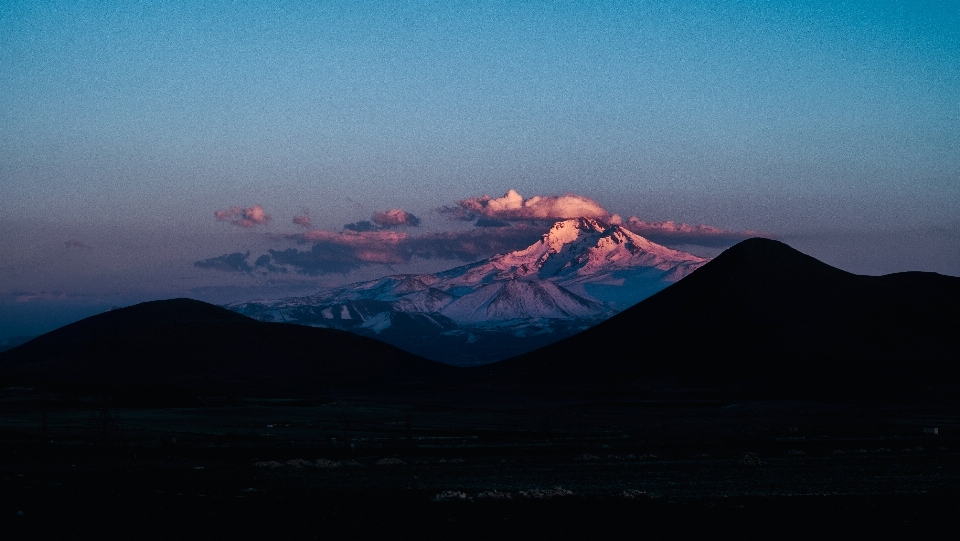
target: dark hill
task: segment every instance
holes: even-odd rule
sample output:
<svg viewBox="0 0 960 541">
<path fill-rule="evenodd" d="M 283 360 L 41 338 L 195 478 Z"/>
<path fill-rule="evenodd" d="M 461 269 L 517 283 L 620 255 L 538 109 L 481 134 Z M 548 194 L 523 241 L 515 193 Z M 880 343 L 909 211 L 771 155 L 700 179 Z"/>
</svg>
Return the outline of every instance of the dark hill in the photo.
<svg viewBox="0 0 960 541">
<path fill-rule="evenodd" d="M 323 394 L 348 390 L 393 391 L 407 384 L 435 379 L 452 370 L 448 367 L 416 356 L 386 344 L 346 332 L 279 323 L 262 323 L 208 303 L 187 299 L 148 302 L 100 314 L 66 326 L 0 354 L 0 385 L 41 385 L 55 388 L 107 392 L 114 394 L 183 392 L 187 393 L 260 395 L 293 392 L 300 394 Z"/>
<path fill-rule="evenodd" d="M 545 348 L 486 367 L 486 373 L 516 381 L 540 381 L 571 384 L 627 382 L 654 375 L 715 382 L 764 381 L 788 385 L 849 387 L 919 380 L 958 380 L 960 351 L 960 278 L 919 271 L 880 276 L 860 276 L 836 269 L 777 241 L 757 238 L 740 242 L 681 281 L 599 325 Z"/>
</svg>

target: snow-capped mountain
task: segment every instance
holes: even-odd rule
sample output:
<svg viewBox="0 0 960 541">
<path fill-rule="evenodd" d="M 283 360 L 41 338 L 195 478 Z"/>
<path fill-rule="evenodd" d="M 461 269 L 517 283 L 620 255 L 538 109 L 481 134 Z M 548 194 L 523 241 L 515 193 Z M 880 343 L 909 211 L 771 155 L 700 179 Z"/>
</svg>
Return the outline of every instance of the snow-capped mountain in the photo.
<svg viewBox="0 0 960 541">
<path fill-rule="evenodd" d="M 480 284 L 506 280 L 548 281 L 579 297 L 600 302 L 608 309 L 621 310 L 634 304 L 682 278 L 705 263 L 706 259 L 658 245 L 618 225 L 610 225 L 595 219 L 580 218 L 557 222 L 538 242 L 523 250 L 495 256 L 487 260 L 443 272 L 436 275 L 444 290 L 461 286 L 474 287 Z"/>
<path fill-rule="evenodd" d="M 694 271 L 708 260 L 658 245 L 617 225 L 611 225 L 596 219 L 579 218 L 557 222 L 538 242 L 525 249 L 435 274 L 399 275 L 348 285 L 311 296 L 268 301 L 262 300 L 232 304 L 227 308 L 258 319 L 339 328 L 370 335 L 427 357 L 456 364 L 469 364 L 498 360 L 550 343 L 586 328 L 638 302 Z"/>
</svg>

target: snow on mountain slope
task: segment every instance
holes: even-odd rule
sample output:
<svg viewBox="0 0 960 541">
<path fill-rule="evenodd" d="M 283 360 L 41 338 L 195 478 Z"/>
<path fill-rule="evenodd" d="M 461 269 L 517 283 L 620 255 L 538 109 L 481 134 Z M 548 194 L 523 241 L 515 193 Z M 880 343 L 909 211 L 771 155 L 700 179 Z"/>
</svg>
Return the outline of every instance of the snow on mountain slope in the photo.
<svg viewBox="0 0 960 541">
<path fill-rule="evenodd" d="M 430 287 L 428 289 L 411 292 L 401 297 L 393 304 L 393 308 L 398 311 L 410 313 L 426 313 L 439 312 L 444 308 L 456 300 L 456 297 L 438 288 Z"/>
<path fill-rule="evenodd" d="M 383 277 L 378 279 L 350 284 L 311 296 L 283 299 L 278 303 L 289 302 L 296 304 L 338 303 L 368 299 L 373 299 L 387 301 L 394 301 L 409 294 L 428 290 L 437 280 L 436 275 L 424 274 L 416 275 L 395 275 Z"/>
<path fill-rule="evenodd" d="M 600 303 L 578 296 L 547 280 L 530 280 L 508 279 L 481 285 L 477 290 L 455 299 L 439 312 L 457 322 L 478 323 L 542 317 L 567 319 L 572 318 L 593 317 L 609 310 Z"/>
</svg>

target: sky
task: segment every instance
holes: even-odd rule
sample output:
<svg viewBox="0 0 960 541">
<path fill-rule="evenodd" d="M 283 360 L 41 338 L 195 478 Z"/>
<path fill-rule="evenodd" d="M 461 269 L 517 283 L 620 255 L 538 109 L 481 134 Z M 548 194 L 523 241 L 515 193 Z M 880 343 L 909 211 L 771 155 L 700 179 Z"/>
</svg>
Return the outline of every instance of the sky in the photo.
<svg viewBox="0 0 960 541">
<path fill-rule="evenodd" d="M 919 269 L 960 276 L 960 39 L 960 2 L 819 1 L 445 2 L 35 2 L 0 0 L 0 339 L 40 333 L 109 308 L 147 300 L 185 296 L 220 303 L 297 294 L 391 273 L 437 271 L 521 246 L 540 235 L 544 222 L 582 211 L 622 223 L 666 244 L 710 257 L 748 235 L 772 236 L 837 267 L 866 275 Z"/>
</svg>

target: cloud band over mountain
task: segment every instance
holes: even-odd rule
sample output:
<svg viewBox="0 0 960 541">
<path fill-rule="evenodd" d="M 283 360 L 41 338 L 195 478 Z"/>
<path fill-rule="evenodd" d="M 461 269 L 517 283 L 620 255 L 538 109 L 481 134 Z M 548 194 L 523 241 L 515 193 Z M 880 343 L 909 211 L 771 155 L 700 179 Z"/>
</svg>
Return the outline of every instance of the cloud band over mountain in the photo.
<svg viewBox="0 0 960 541">
<path fill-rule="evenodd" d="M 313 246 L 307 250 L 289 248 L 285 250 L 269 250 L 273 264 L 289 266 L 298 273 L 312 275 L 346 273 L 364 266 L 376 264 L 400 264 L 410 262 L 413 258 L 458 260 L 466 262 L 496 253 L 512 251 L 525 247 L 539 239 L 543 232 L 541 228 L 523 225 L 519 225 L 494 231 L 481 228 L 463 231 L 433 233 L 417 236 L 412 236 L 402 232 L 386 231 L 343 232 L 339 233 L 317 230 L 285 236 L 289 239 Z"/>
<path fill-rule="evenodd" d="M 309 230 L 271 237 L 311 246 L 306 249 L 296 247 L 271 249 L 258 257 L 252 266 L 249 262 L 250 253 L 236 252 L 198 261 L 194 265 L 199 268 L 246 274 L 290 271 L 311 276 L 347 273 L 365 266 L 405 264 L 415 259 L 444 259 L 468 262 L 496 254 L 522 249 L 537 241 L 552 222 L 571 218 L 588 217 L 618 224 L 655 242 L 663 244 L 726 247 L 751 236 L 766 236 L 753 231 L 731 231 L 708 225 L 678 224 L 672 221 L 648 222 L 633 216 L 626 220 L 608 211 L 592 199 L 575 194 L 536 196 L 524 199 L 516 190 L 510 190 L 500 198 L 485 196 L 462 199 L 454 205 L 440 208 L 438 212 L 453 219 L 474 222 L 472 229 L 427 233 L 415 236 L 396 228 L 421 226 L 420 218 L 400 208 L 374 213 L 370 219 L 346 224 L 341 232 L 314 229 L 307 213 L 293 217 L 292 223 Z M 226 211 L 216 211 L 216 219 L 242 227 L 254 227 L 271 219 L 259 205 L 247 208 L 232 207 Z"/>
<path fill-rule="evenodd" d="M 536 196 L 526 199 L 512 189 L 501 197 L 493 198 L 487 195 L 459 200 L 456 205 L 439 208 L 439 212 L 454 219 L 467 221 L 476 220 L 475 225 L 479 227 L 504 227 L 511 223 L 539 221 L 547 222 L 579 217 L 596 218 L 614 224 L 621 224 L 628 229 L 658 243 L 689 244 L 713 247 L 724 246 L 755 236 L 771 236 L 757 231 L 731 231 L 708 225 L 678 224 L 672 221 L 648 222 L 633 216 L 625 221 L 618 215 L 609 212 L 598 203 L 590 198 L 570 193 L 560 196 Z"/>
</svg>

